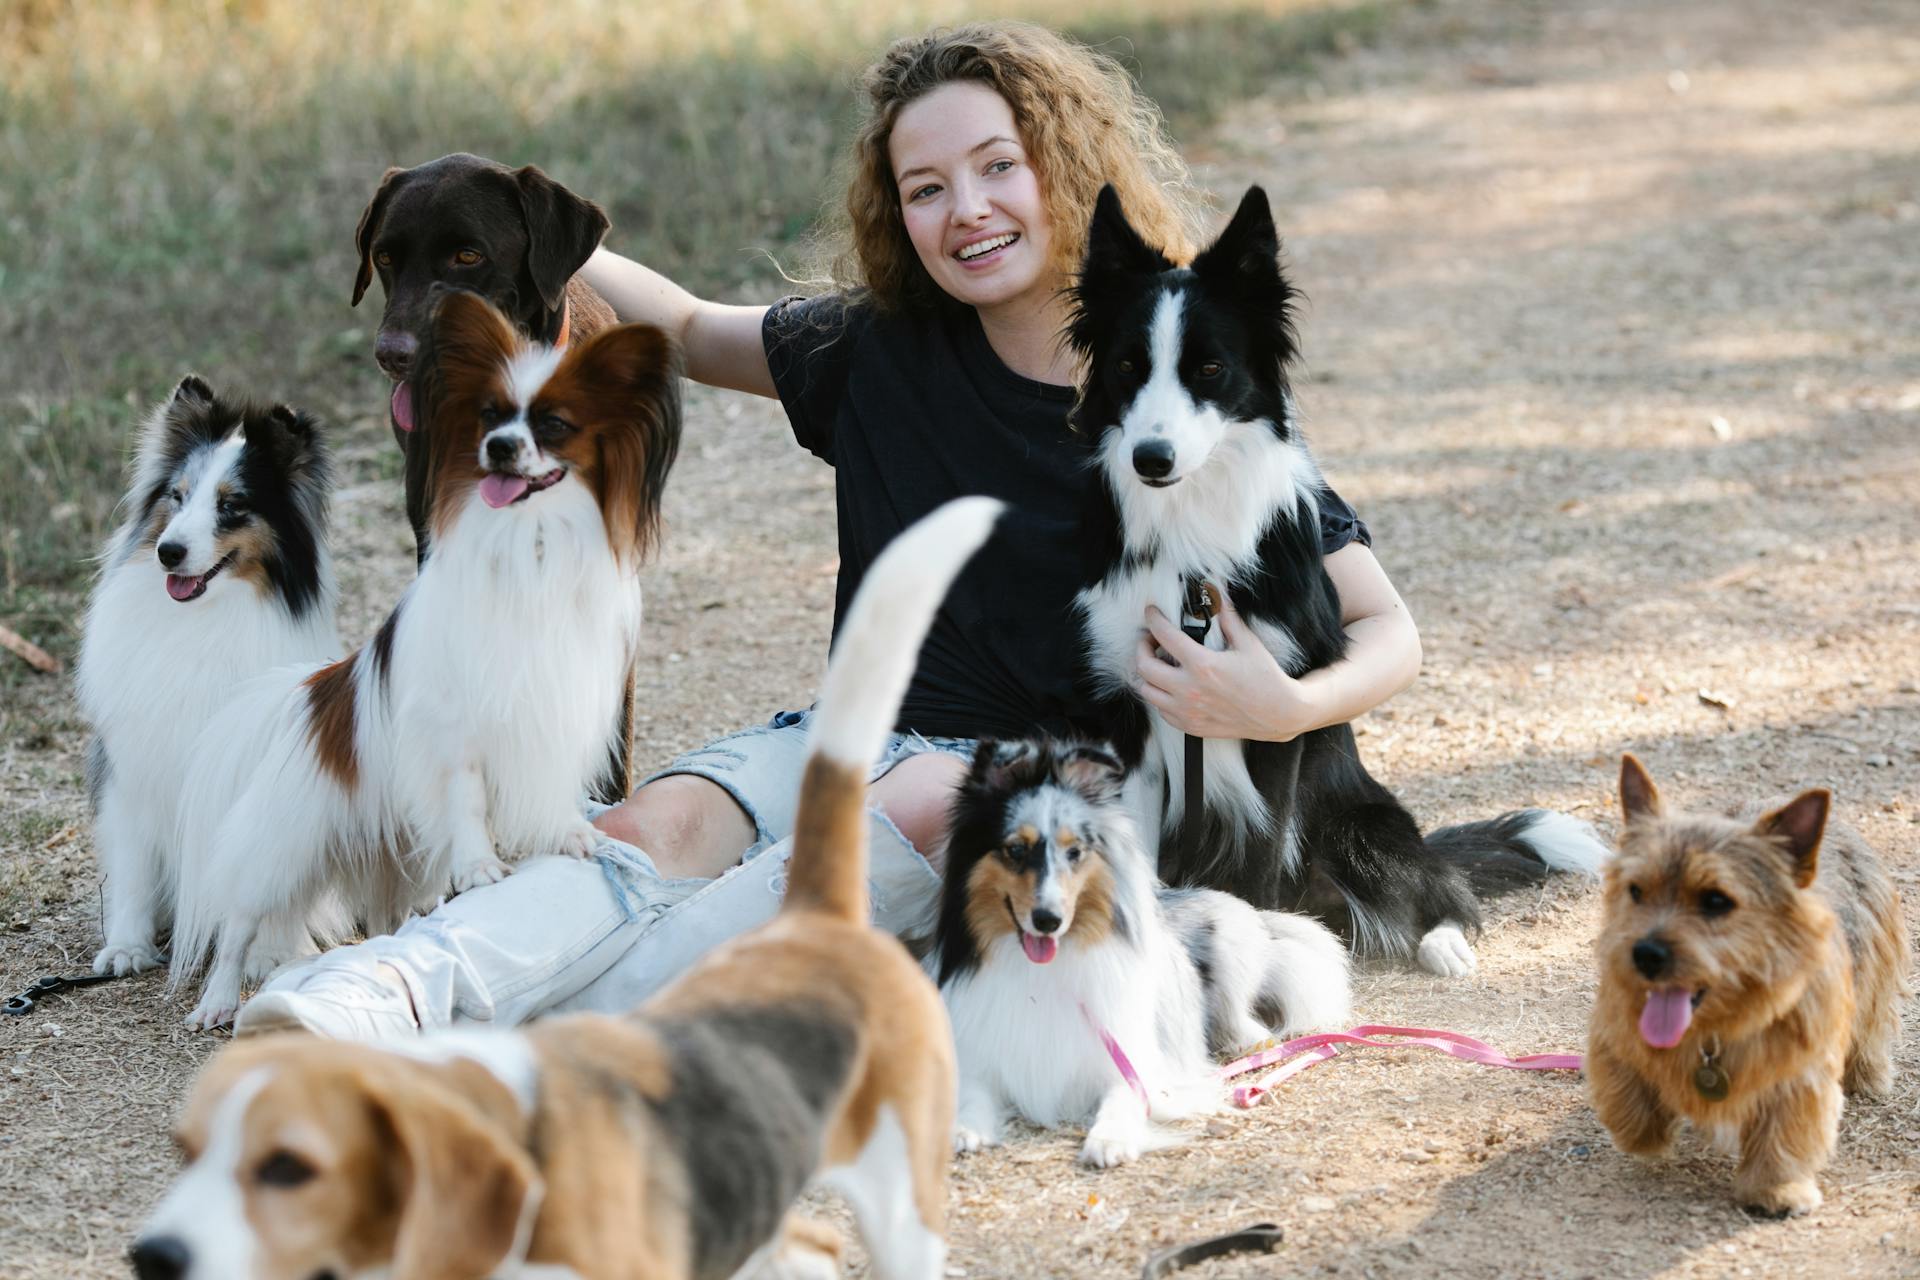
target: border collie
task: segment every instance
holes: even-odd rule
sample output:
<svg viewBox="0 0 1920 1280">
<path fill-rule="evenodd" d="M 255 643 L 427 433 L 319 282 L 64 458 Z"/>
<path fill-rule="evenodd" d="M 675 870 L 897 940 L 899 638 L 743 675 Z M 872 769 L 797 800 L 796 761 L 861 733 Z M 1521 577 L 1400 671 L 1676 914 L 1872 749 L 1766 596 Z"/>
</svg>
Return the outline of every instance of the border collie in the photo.
<svg viewBox="0 0 1920 1280">
<path fill-rule="evenodd" d="M 617 728 L 621 683 L 637 643 L 641 606 L 638 567 L 658 533 L 659 498 L 680 437 L 679 354 L 664 333 L 644 324 L 615 327 L 562 351 L 525 343 L 497 310 L 474 293 L 448 290 L 436 309 L 417 382 L 435 471 L 430 529 L 434 551 L 371 642 L 338 663 L 281 670 L 251 685 L 207 731 L 183 816 L 184 866 L 173 959 L 174 983 L 193 975 L 211 943 L 215 964 L 188 1025 L 209 1028 L 229 1019 L 238 1005 L 245 955 L 262 923 L 334 888 L 373 931 L 391 930 L 415 904 L 503 878 L 506 859 L 541 853 L 590 854 L 597 838 L 579 803 Z"/>
<path fill-rule="evenodd" d="M 1349 959 L 1337 937 L 1306 916 L 1259 910 L 1224 892 L 1161 886 L 1122 795 L 1124 770 L 1119 759 L 1101 747 L 1065 742 L 982 743 L 956 799 L 933 962 L 953 1025 L 960 1072 L 956 1147 L 965 1152 L 996 1143 L 1009 1110 L 1045 1127 L 1092 1117 L 1081 1159 L 1106 1167 L 1135 1159 L 1153 1140 L 1152 1122 L 1209 1110 L 1223 1099 L 1212 1056 L 1244 1050 L 1278 1033 L 1345 1024 L 1350 1010 Z M 1137 1076 L 1127 1079 L 1119 1054 Z"/>
<path fill-rule="evenodd" d="M 284 405 L 265 407 L 221 399 L 202 378 L 189 375 L 153 413 L 141 431 L 131 488 L 122 500 L 122 523 L 105 548 L 86 619 L 76 679 L 78 701 L 93 730 L 88 759 L 96 854 L 104 879 L 104 944 L 94 959 L 95 972 L 125 974 L 159 965 L 158 930 L 169 919 L 180 852 L 173 835 L 196 736 L 244 680 L 283 664 L 327 660 L 342 649 L 334 623 L 335 586 L 325 541 L 332 478 L 328 452 L 313 419 Z"/>
<path fill-rule="evenodd" d="M 1214 739 L 1204 742 L 1204 813 L 1185 812 L 1184 737 L 1136 694 L 1135 658 L 1148 604 L 1177 619 L 1189 581 L 1224 585 L 1236 610 L 1289 674 L 1297 676 L 1339 661 L 1346 647 L 1338 595 L 1324 568 L 1316 515 L 1322 477 L 1300 433 L 1286 369 L 1296 356 L 1292 289 L 1280 267 L 1278 238 L 1264 191 L 1253 187 L 1220 237 L 1187 267 L 1176 267 L 1131 228 L 1111 187 L 1097 200 L 1084 270 L 1074 289 L 1068 340 L 1088 363 L 1074 422 L 1099 473 L 1085 516 L 1090 570 L 1078 602 L 1085 622 L 1090 677 L 1121 759 L 1135 774 L 1128 787 L 1144 830 L 1159 832 L 1159 872 L 1169 883 L 1223 888 L 1263 908 L 1303 909 L 1332 924 L 1359 951 L 1416 957 L 1428 971 L 1458 977 L 1475 967 L 1466 933 L 1480 925 L 1475 895 L 1538 882 L 1552 868 L 1595 874 L 1606 850 L 1586 825 L 1559 813 L 1530 809 L 1422 835 L 1412 815 L 1361 765 L 1350 725 L 1329 726 L 1282 743 Z M 1222 645 L 1217 623 L 1206 642 Z"/>
</svg>

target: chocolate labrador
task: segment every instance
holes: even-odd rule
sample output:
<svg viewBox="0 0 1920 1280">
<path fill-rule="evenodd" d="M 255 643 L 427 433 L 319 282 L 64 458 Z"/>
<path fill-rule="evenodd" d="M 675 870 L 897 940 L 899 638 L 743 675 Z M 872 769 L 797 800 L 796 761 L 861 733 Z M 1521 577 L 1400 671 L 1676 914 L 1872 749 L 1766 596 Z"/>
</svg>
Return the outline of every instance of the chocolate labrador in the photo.
<svg viewBox="0 0 1920 1280">
<path fill-rule="evenodd" d="M 515 170 L 478 156 L 458 152 L 415 167 L 387 169 L 360 219 L 355 237 L 359 261 L 351 302 L 357 307 L 377 274 L 387 298 L 373 352 L 377 363 L 394 383 L 389 417 L 405 458 L 406 508 L 421 559 L 428 553 L 426 519 L 431 503 L 426 447 L 414 447 L 415 418 L 410 376 L 420 337 L 431 315 L 433 286 L 443 283 L 477 292 L 494 304 L 529 338 L 557 345 L 592 335 L 617 323 L 610 305 L 574 274 L 591 255 L 610 226 L 604 211 L 529 165 Z M 613 804 L 630 791 L 632 684 L 630 671 L 619 735 L 607 775 L 595 784 L 596 797 Z"/>
</svg>

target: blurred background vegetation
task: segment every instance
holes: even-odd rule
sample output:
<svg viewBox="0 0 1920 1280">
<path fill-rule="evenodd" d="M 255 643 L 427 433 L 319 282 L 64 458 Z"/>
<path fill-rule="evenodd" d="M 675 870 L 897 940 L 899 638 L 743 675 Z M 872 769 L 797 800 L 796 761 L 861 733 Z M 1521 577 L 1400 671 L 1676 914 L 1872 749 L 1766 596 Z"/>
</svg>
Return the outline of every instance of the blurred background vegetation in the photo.
<svg viewBox="0 0 1920 1280">
<path fill-rule="evenodd" d="M 893 37 L 982 15 L 978 6 L 932 0 L 418 0 L 0 0 L 0 619 L 60 654 L 72 651 L 92 554 L 108 529 L 135 423 L 188 370 L 221 387 L 288 401 L 323 415 L 340 434 L 348 484 L 392 473 L 398 453 L 380 446 L 386 385 L 369 358 L 380 292 L 349 310 L 355 222 L 382 169 L 469 149 L 509 164 L 534 163 L 610 211 L 610 245 L 711 296 L 771 300 L 833 186 L 834 163 L 854 119 L 857 70 Z M 1372 38 L 1393 0 L 1018 0 L 992 12 L 1055 25 L 1120 57 L 1167 111 L 1177 139 L 1188 139 L 1226 104 L 1258 92 L 1317 52 Z"/>
</svg>

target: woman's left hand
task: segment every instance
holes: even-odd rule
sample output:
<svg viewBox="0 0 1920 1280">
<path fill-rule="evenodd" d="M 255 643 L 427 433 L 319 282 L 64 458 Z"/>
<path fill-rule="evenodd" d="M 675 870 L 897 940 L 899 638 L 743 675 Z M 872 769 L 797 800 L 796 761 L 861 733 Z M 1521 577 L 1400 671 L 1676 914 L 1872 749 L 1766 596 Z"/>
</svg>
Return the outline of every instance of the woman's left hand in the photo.
<svg viewBox="0 0 1920 1280">
<path fill-rule="evenodd" d="M 1238 614 L 1225 591 L 1209 588 L 1221 605 L 1216 620 L 1227 648 L 1216 651 L 1188 638 L 1172 620 L 1150 605 L 1146 614 L 1147 633 L 1142 636 L 1136 662 L 1140 695 L 1174 727 L 1196 737 L 1287 741 L 1319 724 L 1317 710 L 1302 682 L 1287 674 Z"/>
</svg>

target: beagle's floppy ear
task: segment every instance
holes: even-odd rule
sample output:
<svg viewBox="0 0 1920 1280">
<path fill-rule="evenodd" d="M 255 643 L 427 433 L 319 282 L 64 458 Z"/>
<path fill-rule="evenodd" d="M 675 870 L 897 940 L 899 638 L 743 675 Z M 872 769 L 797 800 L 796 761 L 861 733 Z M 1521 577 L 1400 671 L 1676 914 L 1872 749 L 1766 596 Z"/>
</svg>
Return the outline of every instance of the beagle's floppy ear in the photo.
<svg viewBox="0 0 1920 1280">
<path fill-rule="evenodd" d="M 374 270 L 372 247 L 388 204 L 401 185 L 400 181 L 410 170 L 390 166 L 383 175 L 374 195 L 364 209 L 356 229 L 355 237 L 359 263 L 350 305 L 357 307 L 371 282 Z"/>
<path fill-rule="evenodd" d="M 524 1253 L 544 1187 L 529 1156 L 461 1096 L 392 1075 L 367 1088 L 378 1119 L 389 1133 L 396 1167 L 402 1169 L 402 1200 L 390 1274 L 393 1280 L 464 1280 L 491 1275 Z"/>
</svg>

